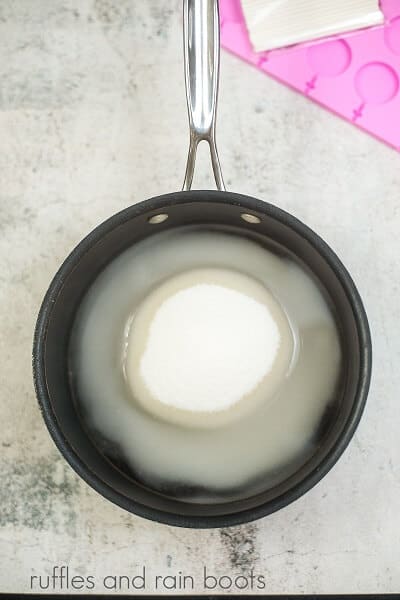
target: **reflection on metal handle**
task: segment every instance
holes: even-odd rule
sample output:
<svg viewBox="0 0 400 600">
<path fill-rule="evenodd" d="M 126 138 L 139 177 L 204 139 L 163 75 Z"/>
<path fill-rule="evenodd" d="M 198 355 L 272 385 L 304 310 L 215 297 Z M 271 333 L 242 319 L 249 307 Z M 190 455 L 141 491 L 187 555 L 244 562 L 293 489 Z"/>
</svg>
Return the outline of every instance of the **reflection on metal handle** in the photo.
<svg viewBox="0 0 400 600">
<path fill-rule="evenodd" d="M 209 145 L 213 170 L 217 188 L 221 190 L 225 190 L 215 139 L 215 124 L 218 90 L 220 43 L 218 0 L 183 0 L 184 28 L 184 55 L 186 91 L 190 131 L 190 141 L 185 178 L 183 186 L 183 190 L 190 190 L 193 178 L 197 147 L 200 141 L 205 140 Z"/>
</svg>

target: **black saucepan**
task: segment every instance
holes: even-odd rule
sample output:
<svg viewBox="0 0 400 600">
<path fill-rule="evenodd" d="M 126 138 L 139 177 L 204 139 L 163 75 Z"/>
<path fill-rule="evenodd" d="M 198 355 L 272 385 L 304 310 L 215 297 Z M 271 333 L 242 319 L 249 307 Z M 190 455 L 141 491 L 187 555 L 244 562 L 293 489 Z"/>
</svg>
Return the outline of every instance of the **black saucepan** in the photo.
<svg viewBox="0 0 400 600">
<path fill-rule="evenodd" d="M 78 474 L 103 496 L 132 513 L 171 525 L 202 528 L 228 526 L 250 521 L 269 514 L 290 503 L 312 487 L 328 472 L 347 446 L 359 422 L 368 392 L 371 370 L 371 345 L 368 321 L 358 292 L 348 272 L 335 254 L 320 237 L 293 216 L 268 203 L 247 196 L 225 192 L 215 142 L 215 115 L 218 85 L 219 57 L 219 25 L 217 0 L 184 0 L 184 26 L 186 82 L 190 127 L 190 147 L 183 191 L 156 197 L 130 207 L 113 216 L 96 228 L 72 251 L 55 276 L 43 301 L 38 318 L 34 339 L 33 364 L 36 392 L 46 424 L 58 448 Z M 342 345 L 343 362 L 342 377 L 334 410 L 330 413 L 320 443 L 311 457 L 281 483 L 256 495 L 218 504 L 192 503 L 164 495 L 129 477 L 102 452 L 91 438 L 79 416 L 71 387 L 68 369 L 68 352 L 71 330 L 76 313 L 87 290 L 101 271 L 125 249 L 156 233 L 189 225 L 224 232 L 234 232 L 261 243 L 273 244 L 294 255 L 312 272 L 334 308 Z M 190 191 L 197 145 L 202 140 L 208 142 L 218 191 Z"/>
</svg>

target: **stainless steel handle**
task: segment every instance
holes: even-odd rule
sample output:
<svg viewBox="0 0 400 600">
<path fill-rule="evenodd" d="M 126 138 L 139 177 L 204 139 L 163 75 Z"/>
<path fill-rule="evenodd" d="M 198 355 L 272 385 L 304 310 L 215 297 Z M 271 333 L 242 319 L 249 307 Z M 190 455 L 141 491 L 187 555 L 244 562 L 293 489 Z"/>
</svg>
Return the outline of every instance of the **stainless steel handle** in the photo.
<svg viewBox="0 0 400 600">
<path fill-rule="evenodd" d="M 197 147 L 200 141 L 205 140 L 209 145 L 212 165 L 216 184 L 218 190 L 225 190 L 216 144 L 215 133 L 216 114 L 218 90 L 220 49 L 220 41 L 218 0 L 183 0 L 184 30 L 184 57 L 186 92 L 190 131 L 190 140 L 186 170 L 183 190 L 190 190 L 192 183 L 195 165 Z"/>
</svg>

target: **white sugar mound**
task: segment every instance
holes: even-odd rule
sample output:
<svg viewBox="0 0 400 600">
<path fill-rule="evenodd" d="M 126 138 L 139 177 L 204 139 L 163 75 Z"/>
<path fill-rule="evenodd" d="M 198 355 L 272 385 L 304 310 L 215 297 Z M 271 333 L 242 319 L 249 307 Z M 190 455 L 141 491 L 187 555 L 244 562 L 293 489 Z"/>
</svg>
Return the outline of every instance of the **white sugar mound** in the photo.
<svg viewBox="0 0 400 600">
<path fill-rule="evenodd" d="M 216 412 L 228 409 L 256 388 L 272 368 L 280 343 L 279 329 L 267 306 L 240 292 L 220 285 L 200 283 L 179 291 L 165 300 L 157 310 L 151 323 L 146 347 L 140 362 L 140 372 L 151 394 L 161 403 L 182 410 L 202 412 Z"/>
</svg>

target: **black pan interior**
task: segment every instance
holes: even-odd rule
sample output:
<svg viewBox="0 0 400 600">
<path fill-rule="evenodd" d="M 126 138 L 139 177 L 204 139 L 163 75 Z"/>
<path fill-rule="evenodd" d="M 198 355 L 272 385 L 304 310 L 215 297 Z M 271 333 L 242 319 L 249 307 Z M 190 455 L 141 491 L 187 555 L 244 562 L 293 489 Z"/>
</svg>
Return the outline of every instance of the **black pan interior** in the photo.
<svg viewBox="0 0 400 600">
<path fill-rule="evenodd" d="M 66 260 L 55 277 L 43 302 L 36 329 L 34 347 L 34 371 L 37 394 L 48 428 L 60 450 L 79 474 L 100 493 L 125 509 L 149 518 L 175 525 L 202 527 L 230 525 L 254 519 L 272 512 L 289 503 L 313 486 L 331 467 L 346 447 L 360 418 L 368 390 L 371 366 L 371 346 L 367 319 L 358 293 L 349 275 L 332 250 L 313 232 L 295 218 L 269 204 L 238 194 L 210 191 L 191 191 L 161 196 L 133 206 L 112 217 L 89 234 Z M 272 245 L 296 256 L 316 277 L 334 308 L 342 340 L 343 364 L 342 380 L 335 408 L 321 425 L 323 432 L 318 449 L 284 481 L 274 487 L 249 497 L 245 495 L 238 501 L 215 504 L 184 502 L 184 492 L 180 499 L 156 492 L 129 476 L 122 461 L 110 460 L 112 450 L 95 444 L 79 417 L 73 397 L 68 369 L 68 350 L 72 325 L 79 305 L 86 291 L 101 270 L 116 256 L 131 245 L 157 232 L 185 225 L 192 225 L 239 233 L 268 246 Z M 163 223 L 151 224 L 148 218 L 161 213 L 169 214 Z M 260 223 L 250 223 L 241 219 L 244 212 L 259 217 Z"/>
</svg>

